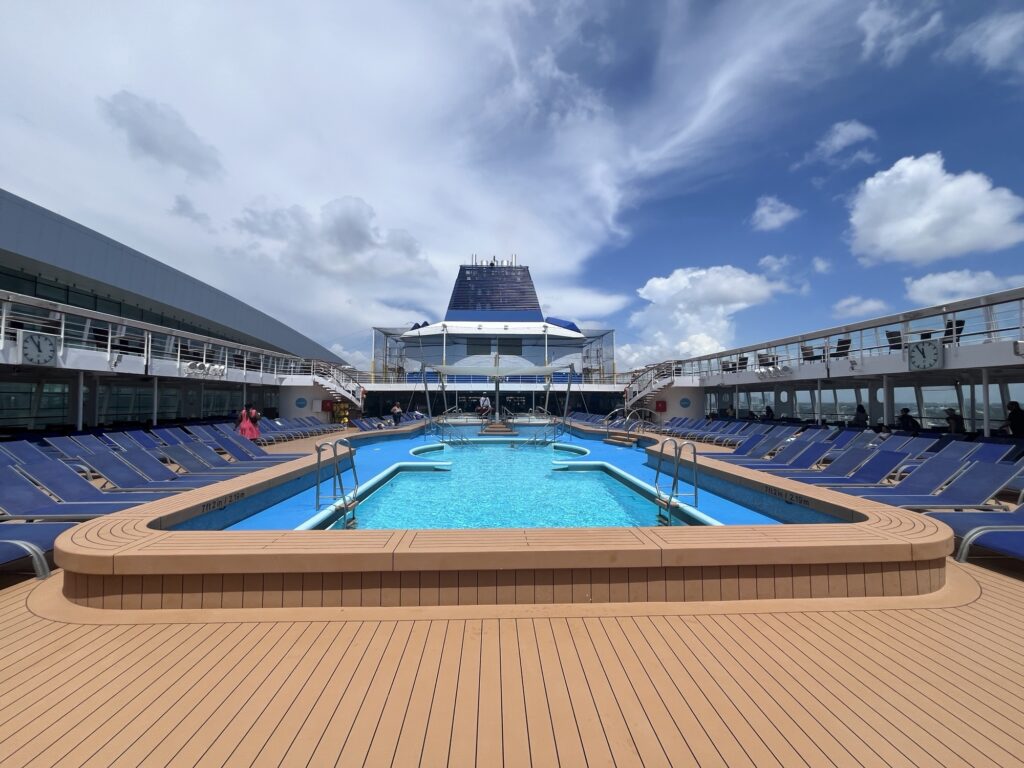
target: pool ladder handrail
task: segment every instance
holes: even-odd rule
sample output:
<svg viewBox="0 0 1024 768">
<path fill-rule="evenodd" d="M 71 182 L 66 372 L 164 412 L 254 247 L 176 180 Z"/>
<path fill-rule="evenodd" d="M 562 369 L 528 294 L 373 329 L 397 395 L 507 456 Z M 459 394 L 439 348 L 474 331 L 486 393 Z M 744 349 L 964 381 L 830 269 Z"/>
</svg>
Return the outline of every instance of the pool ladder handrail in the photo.
<svg viewBox="0 0 1024 768">
<path fill-rule="evenodd" d="M 654 412 L 646 408 L 633 408 L 626 416 L 626 436 L 631 435 L 634 431 L 655 431 L 657 426 L 654 422 L 644 418 L 643 413 L 653 414 Z"/>
<path fill-rule="evenodd" d="M 359 482 L 356 464 L 356 451 L 347 438 L 339 437 L 331 441 L 324 441 L 316 445 L 317 460 L 316 469 L 315 502 L 317 512 L 321 511 L 321 502 L 322 464 L 324 451 L 330 448 L 332 460 L 332 493 L 327 503 L 335 504 L 339 502 L 343 511 L 342 519 L 346 527 L 350 526 L 349 516 L 351 512 L 353 523 L 355 519 L 355 509 L 358 503 L 357 499 L 359 488 Z M 351 460 L 351 466 L 354 486 L 351 493 L 351 500 L 345 500 L 348 495 L 345 489 L 343 471 L 340 466 L 338 448 L 339 444 L 345 447 Z"/>
<path fill-rule="evenodd" d="M 518 445 L 522 446 L 537 445 L 546 445 L 555 442 L 558 438 L 559 434 L 564 431 L 561 422 L 554 422 L 544 426 L 540 431 Z M 518 444 L 512 443 L 513 449 Z"/>
<path fill-rule="evenodd" d="M 681 444 L 674 438 L 669 438 L 659 446 L 658 459 L 654 484 L 656 497 L 655 501 L 659 507 L 663 501 L 665 508 L 665 518 L 667 526 L 673 525 L 672 504 L 679 499 L 678 485 L 682 451 L 689 445 L 692 458 L 692 493 L 685 494 L 692 499 L 692 507 L 698 508 L 699 489 L 698 472 L 698 456 L 695 443 L 691 441 L 685 441 Z M 666 456 L 665 448 L 672 447 L 671 455 L 673 462 L 670 488 L 667 494 L 662 489 L 660 484 L 663 462 Z"/>
<path fill-rule="evenodd" d="M 601 423 L 605 426 L 605 440 L 611 437 L 612 424 L 625 420 L 626 412 L 626 408 L 621 407 L 615 409 L 605 416 Z M 613 419 L 612 417 L 621 411 L 624 417 L 617 419 Z"/>
</svg>

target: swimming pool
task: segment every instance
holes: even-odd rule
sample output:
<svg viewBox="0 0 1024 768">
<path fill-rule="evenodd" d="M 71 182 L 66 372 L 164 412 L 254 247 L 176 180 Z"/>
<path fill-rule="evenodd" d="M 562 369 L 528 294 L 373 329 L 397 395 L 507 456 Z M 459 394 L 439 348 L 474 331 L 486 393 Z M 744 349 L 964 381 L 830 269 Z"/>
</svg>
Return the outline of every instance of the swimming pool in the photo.
<svg viewBox="0 0 1024 768">
<path fill-rule="evenodd" d="M 356 514 L 358 529 L 396 529 L 648 526 L 657 524 L 657 508 L 650 497 L 626 478 L 589 465 L 583 470 L 573 470 L 573 461 L 587 452 L 571 451 L 567 447 L 495 441 L 465 445 L 442 445 L 439 450 L 418 454 L 429 461 L 418 471 L 410 467 L 393 472 L 360 502 Z M 325 526 L 331 528 L 344 527 L 341 521 Z"/>
<path fill-rule="evenodd" d="M 478 438 L 468 445 L 440 445 L 435 436 L 386 433 L 365 436 L 357 445 L 356 461 L 361 482 L 356 529 L 505 528 L 656 526 L 659 509 L 654 502 L 655 462 L 643 448 L 604 444 L 600 435 L 573 430 L 559 436 L 558 447 L 523 445 L 533 432 L 525 427 L 516 442 L 505 438 Z M 314 471 L 174 524 L 174 530 L 295 530 L 333 527 L 340 515 L 327 504 L 332 485 L 325 468 L 320 485 L 323 503 L 317 508 Z M 808 507 L 807 503 L 739 485 L 720 478 L 702 475 L 697 510 L 688 509 L 690 487 L 680 478 L 679 491 L 680 507 L 673 524 L 738 525 L 777 525 L 781 523 L 835 523 L 847 521 Z M 352 489 L 352 474 L 347 459 L 343 464 L 347 490 Z"/>
</svg>

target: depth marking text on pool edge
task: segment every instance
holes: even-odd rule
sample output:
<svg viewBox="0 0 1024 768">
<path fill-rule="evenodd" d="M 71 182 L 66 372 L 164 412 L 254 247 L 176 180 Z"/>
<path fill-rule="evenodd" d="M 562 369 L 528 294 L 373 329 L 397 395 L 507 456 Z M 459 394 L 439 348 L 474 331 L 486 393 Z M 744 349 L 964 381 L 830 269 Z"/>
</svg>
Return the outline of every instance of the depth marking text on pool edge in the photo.
<svg viewBox="0 0 1024 768">
<path fill-rule="evenodd" d="M 199 509 L 201 513 L 222 509 L 228 505 L 237 501 L 245 497 L 247 493 L 244 490 L 231 493 L 208 502 L 204 502 Z"/>
</svg>

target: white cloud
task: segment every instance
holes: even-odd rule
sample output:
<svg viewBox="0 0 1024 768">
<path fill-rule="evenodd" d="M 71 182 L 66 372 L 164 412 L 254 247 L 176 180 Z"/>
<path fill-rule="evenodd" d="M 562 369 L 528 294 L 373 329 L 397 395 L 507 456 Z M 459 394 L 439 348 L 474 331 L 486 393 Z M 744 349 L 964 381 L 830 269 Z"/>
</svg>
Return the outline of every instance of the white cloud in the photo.
<svg viewBox="0 0 1024 768">
<path fill-rule="evenodd" d="M 833 315 L 838 318 L 843 319 L 863 317 L 880 314 L 886 311 L 888 307 L 886 303 L 880 299 L 868 298 L 855 295 L 840 300 L 833 307 Z"/>
<path fill-rule="evenodd" d="M 751 219 L 751 224 L 755 230 L 764 231 L 771 231 L 780 229 L 802 215 L 802 211 L 788 204 L 773 196 L 763 196 L 758 198 L 756 207 Z"/>
<path fill-rule="evenodd" d="M 928 306 L 946 304 L 957 300 L 1024 286 L 1024 275 L 998 276 L 989 271 L 953 270 L 939 273 L 930 273 L 920 277 L 904 279 L 907 299 L 920 306 Z"/>
<path fill-rule="evenodd" d="M 786 269 L 792 262 L 792 257 L 785 255 L 782 256 L 766 255 L 759 260 L 758 265 L 768 273 L 775 275 Z"/>
<path fill-rule="evenodd" d="M 617 359 L 622 367 L 634 367 L 658 360 L 708 354 L 734 344 L 734 315 L 747 308 L 767 302 L 780 293 L 793 291 L 788 281 L 774 281 L 731 265 L 677 269 L 667 276 L 652 278 L 636 293 L 649 303 L 631 316 L 630 326 L 637 330 L 640 341 L 618 346 Z"/>
<path fill-rule="evenodd" d="M 946 51 L 946 56 L 953 60 L 973 59 L 985 69 L 991 71 L 1006 70 L 1019 76 L 1024 76 L 1024 11 L 991 14 L 975 22 L 962 31 Z"/>
<path fill-rule="evenodd" d="M 844 153 L 847 149 L 867 141 L 877 140 L 877 131 L 855 119 L 834 123 L 817 143 L 813 149 L 806 154 L 802 160 L 792 166 L 792 169 L 819 162 L 846 168 L 859 163 L 873 164 L 878 159 L 871 151 L 861 148 L 851 153 Z"/>
<path fill-rule="evenodd" d="M 943 29 L 943 20 L 941 11 L 928 12 L 931 3 L 925 3 L 925 7 L 904 13 L 892 2 L 873 0 L 859 17 L 857 23 L 863 34 L 862 56 L 866 60 L 878 55 L 886 66 L 891 67 L 900 64 L 912 48 L 940 33 Z"/>
<path fill-rule="evenodd" d="M 168 212 L 172 215 L 177 216 L 192 221 L 204 229 L 211 232 L 213 231 L 213 226 L 209 215 L 199 210 L 188 196 L 179 193 L 175 198 L 173 206 Z"/>
<path fill-rule="evenodd" d="M 124 133 L 133 154 L 153 160 L 162 165 L 178 167 L 194 178 L 211 179 L 224 173 L 218 150 L 198 136 L 177 110 L 170 106 L 122 89 L 107 99 L 97 99 L 101 114 L 114 128 Z"/>
<path fill-rule="evenodd" d="M 697 14 L 675 4 L 548 2 L 447 3 L 441 13 L 426 4 L 245 5 L 245 35 L 238 35 L 238 4 L 208 4 L 193 13 L 176 4 L 123 6 L 113 21 L 77 2 L 58 2 L 61 24 L 54 24 L 54 4 L 20 3 L 4 11 L 4 25 L 21 32 L 0 45 L 0 70 L 19 76 L 0 79 L 0 122 L 0 174 L 5 187 L 240 297 L 325 344 L 364 345 L 366 326 L 436 318 L 443 312 L 456 267 L 471 254 L 516 254 L 533 269 L 542 298 L 556 314 L 588 316 L 613 312 L 628 300 L 617 292 L 582 289 L 592 255 L 629 237 L 621 214 L 649 197 L 702 181 L 745 158 L 751 138 L 795 118 L 774 106 L 835 75 L 859 11 L 842 0 L 712 4 Z M 183 192 L 181 175 L 187 175 L 190 210 L 215 222 L 245 222 L 209 233 L 182 209 L 170 217 L 167 203 Z"/>
<path fill-rule="evenodd" d="M 812 260 L 812 268 L 815 273 L 820 274 L 828 274 L 832 269 L 832 263 L 825 259 L 818 257 L 814 257 Z"/>
<path fill-rule="evenodd" d="M 946 172 L 942 155 L 934 153 L 916 157 L 904 157 L 887 170 L 878 172 L 859 187 L 850 204 L 850 220 L 853 251 L 863 263 L 900 262 L 923 264 L 976 252 L 998 251 L 1024 241 L 1024 200 L 1005 188 L 995 188 L 988 177 L 970 170 L 957 175 Z"/>
<path fill-rule="evenodd" d="M 363 349 L 348 349 L 341 344 L 337 343 L 331 345 L 330 350 L 352 366 L 359 370 L 368 370 L 371 362 L 370 356 Z"/>
</svg>

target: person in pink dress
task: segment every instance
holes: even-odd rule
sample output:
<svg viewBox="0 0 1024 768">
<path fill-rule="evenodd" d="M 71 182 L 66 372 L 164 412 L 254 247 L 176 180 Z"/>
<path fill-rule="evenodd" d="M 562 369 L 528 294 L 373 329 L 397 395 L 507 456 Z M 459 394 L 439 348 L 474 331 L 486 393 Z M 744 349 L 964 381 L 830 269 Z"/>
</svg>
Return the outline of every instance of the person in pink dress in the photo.
<svg viewBox="0 0 1024 768">
<path fill-rule="evenodd" d="M 236 424 L 236 430 L 244 437 L 254 440 L 260 437 L 260 432 L 258 425 L 261 415 L 250 402 L 243 407 Z"/>
</svg>

